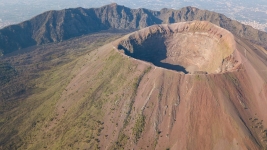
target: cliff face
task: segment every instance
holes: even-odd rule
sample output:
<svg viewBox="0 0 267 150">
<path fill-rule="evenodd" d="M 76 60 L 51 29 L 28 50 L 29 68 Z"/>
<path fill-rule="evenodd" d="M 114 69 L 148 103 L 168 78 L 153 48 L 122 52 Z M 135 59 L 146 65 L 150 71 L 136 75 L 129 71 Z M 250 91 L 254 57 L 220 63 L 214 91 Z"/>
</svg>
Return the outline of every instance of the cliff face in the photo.
<svg viewBox="0 0 267 150">
<path fill-rule="evenodd" d="M 230 19 L 221 14 L 205 10 L 201 10 L 196 8 L 190 7 L 183 8 L 179 10 L 163 9 L 160 11 L 155 11 L 144 9 L 132 9 L 115 4 L 111 4 L 100 8 L 94 8 L 86 9 L 82 8 L 68 9 L 57 11 L 49 11 L 39 15 L 29 20 L 16 25 L 12 25 L 0 30 L 0 51 L 5 54 L 24 48 L 35 45 L 38 45 L 46 43 L 63 41 L 71 38 L 100 31 L 114 28 L 117 29 L 140 29 L 154 24 L 171 23 L 196 20 L 202 20 L 209 21 L 230 31 L 235 35 L 252 41 L 261 44 L 266 47 L 267 35 L 266 33 L 256 30 L 249 26 L 243 25 L 236 21 Z"/>
</svg>

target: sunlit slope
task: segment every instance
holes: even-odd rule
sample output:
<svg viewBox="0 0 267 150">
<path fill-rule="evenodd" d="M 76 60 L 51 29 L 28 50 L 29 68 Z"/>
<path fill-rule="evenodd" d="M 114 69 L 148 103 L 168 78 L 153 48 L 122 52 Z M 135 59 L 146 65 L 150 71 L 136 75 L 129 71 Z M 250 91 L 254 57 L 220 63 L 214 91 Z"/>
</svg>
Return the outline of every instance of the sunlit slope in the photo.
<svg viewBox="0 0 267 150">
<path fill-rule="evenodd" d="M 150 62 L 131 57 L 119 50 L 117 44 L 126 39 L 127 36 L 76 57 L 67 62 L 55 66 L 42 72 L 42 75 L 30 81 L 35 84 L 35 90 L 16 107 L 10 111 L 3 113 L 1 120 L 0 138 L 2 149 L 134 149 L 246 149 L 266 149 L 267 143 L 267 115 L 265 107 L 267 103 L 267 81 L 265 72 L 266 66 L 266 54 L 261 47 L 239 38 L 233 36 L 230 42 L 237 45 L 231 53 L 238 62 L 238 67 L 221 72 L 215 72 L 187 74 L 154 65 Z M 139 39 L 146 39 L 144 35 Z"/>
</svg>

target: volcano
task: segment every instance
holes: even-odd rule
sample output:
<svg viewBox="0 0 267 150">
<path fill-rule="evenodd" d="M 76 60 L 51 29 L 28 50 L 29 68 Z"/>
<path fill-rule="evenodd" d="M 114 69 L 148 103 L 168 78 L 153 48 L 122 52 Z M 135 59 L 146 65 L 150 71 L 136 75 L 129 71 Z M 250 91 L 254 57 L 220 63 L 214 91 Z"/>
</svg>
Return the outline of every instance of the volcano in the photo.
<svg viewBox="0 0 267 150">
<path fill-rule="evenodd" d="M 157 66 L 178 71 L 193 73 L 197 72 L 216 73 L 220 73 L 233 70 L 238 67 L 238 57 L 236 53 L 236 46 L 234 40 L 234 36 L 229 32 L 217 26 L 215 26 L 207 22 L 184 22 L 170 25 L 156 25 L 132 34 L 126 39 L 120 42 L 118 48 L 123 50 L 125 54 L 134 58 L 150 62 Z"/>
<path fill-rule="evenodd" d="M 260 45 L 239 35 L 250 35 L 247 33 L 237 35 L 207 21 L 189 21 L 170 24 L 153 25 L 127 34 L 119 35 L 112 32 L 105 31 L 62 42 L 32 47 L 24 50 L 22 54 L 13 54 L 5 57 L 1 60 L 7 62 L 3 68 L 7 72 L 11 72 L 12 76 L 4 76 L 6 80 L 3 84 L 8 85 L 0 97 L 1 114 L 0 123 L 0 149 L 124 149 L 186 149 L 190 150 L 199 149 L 241 149 L 267 149 L 267 50 Z"/>
<path fill-rule="evenodd" d="M 108 144 L 114 142 L 116 146 L 126 149 L 138 148 L 149 149 L 259 149 L 266 147 L 267 141 L 266 119 L 267 91 L 267 80 L 266 68 L 266 55 L 266 51 L 259 49 L 255 50 L 256 45 L 236 37 L 228 31 L 208 22 L 202 21 L 195 21 L 191 22 L 185 22 L 168 25 L 155 25 L 130 34 L 99 49 L 97 56 L 102 56 L 102 53 L 120 53 L 120 57 L 135 64 L 134 71 L 131 75 L 127 76 L 130 80 L 135 74 L 139 74 L 134 87 L 134 92 L 127 96 L 127 87 L 125 87 L 123 94 L 113 105 L 110 112 L 106 114 L 105 121 L 109 118 L 114 118 L 106 122 L 107 127 L 102 132 L 109 136 L 101 135 L 100 147 L 111 148 Z"/>
</svg>

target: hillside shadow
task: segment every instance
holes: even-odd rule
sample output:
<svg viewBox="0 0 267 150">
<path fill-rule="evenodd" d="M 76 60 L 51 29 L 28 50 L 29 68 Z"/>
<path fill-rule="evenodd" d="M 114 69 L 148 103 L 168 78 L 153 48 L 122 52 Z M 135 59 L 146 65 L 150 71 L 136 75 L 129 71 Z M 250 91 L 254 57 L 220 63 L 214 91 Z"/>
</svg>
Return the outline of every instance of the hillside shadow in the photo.
<svg viewBox="0 0 267 150">
<path fill-rule="evenodd" d="M 185 73 L 185 74 L 189 74 L 188 73 L 185 68 L 179 65 L 169 64 L 170 63 L 157 62 L 152 63 L 156 66 L 157 66 L 171 70 L 172 70 Z"/>
<path fill-rule="evenodd" d="M 126 55 L 134 58 L 137 59 L 152 63 L 153 64 L 156 66 L 176 71 L 185 73 L 186 74 L 188 73 L 184 67 L 179 65 L 176 65 L 168 63 L 160 62 L 163 60 L 167 58 L 167 50 L 165 45 L 162 39 L 148 39 L 141 45 L 134 43 L 136 42 L 130 41 L 130 44 L 123 44 L 125 45 L 120 44 L 118 47 L 119 50 L 123 50 L 125 54 Z M 157 40 L 159 41 L 154 41 Z"/>
</svg>

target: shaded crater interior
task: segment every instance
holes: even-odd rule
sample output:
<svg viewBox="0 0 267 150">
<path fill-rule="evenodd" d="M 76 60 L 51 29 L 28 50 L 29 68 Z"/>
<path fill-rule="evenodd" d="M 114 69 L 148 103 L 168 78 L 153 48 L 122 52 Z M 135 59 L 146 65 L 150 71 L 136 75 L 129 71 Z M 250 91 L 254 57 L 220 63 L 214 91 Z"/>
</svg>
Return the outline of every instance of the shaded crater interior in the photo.
<svg viewBox="0 0 267 150">
<path fill-rule="evenodd" d="M 118 43 L 118 49 L 122 51 L 127 55 L 134 58 L 153 63 L 156 66 L 181 72 L 188 73 L 219 73 L 232 70 L 234 68 L 238 61 L 234 58 L 235 42 L 233 35 L 228 31 L 208 22 L 202 21 L 196 21 L 192 22 L 186 22 L 167 25 L 155 25 L 141 30 L 128 35 Z"/>
</svg>

